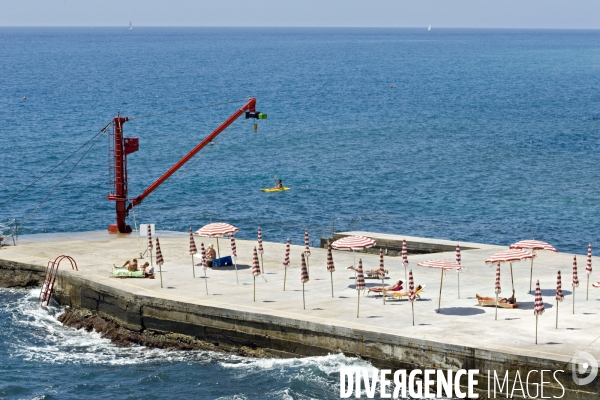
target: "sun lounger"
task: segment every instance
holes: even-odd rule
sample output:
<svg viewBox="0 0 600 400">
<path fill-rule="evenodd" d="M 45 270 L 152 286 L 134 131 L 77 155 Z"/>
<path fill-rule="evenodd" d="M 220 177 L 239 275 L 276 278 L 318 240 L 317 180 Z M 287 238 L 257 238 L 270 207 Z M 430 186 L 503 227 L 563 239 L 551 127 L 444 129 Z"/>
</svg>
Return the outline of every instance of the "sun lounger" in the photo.
<svg viewBox="0 0 600 400">
<path fill-rule="evenodd" d="M 400 291 L 392 291 L 386 290 L 384 294 L 387 297 L 396 298 L 400 299 L 404 297 L 408 297 L 408 290 L 404 289 Z M 415 294 L 418 299 L 420 299 L 420 293 L 422 293 L 427 285 L 422 285 L 419 289 L 415 291 Z"/>
<path fill-rule="evenodd" d="M 113 268 L 110 277 L 121 278 L 145 278 L 144 272 L 140 270 L 136 271 L 130 271 L 126 268 Z"/>
<path fill-rule="evenodd" d="M 595 283 L 592 283 L 592 286 L 596 288 L 600 288 L 600 281 L 599 281 Z"/>
<path fill-rule="evenodd" d="M 494 299 L 490 300 L 489 298 L 483 298 L 477 295 L 478 305 L 483 307 L 484 306 L 496 307 L 496 300 Z M 498 307 L 500 308 L 504 308 L 511 309 L 518 308 L 518 304 L 517 303 L 511 304 L 506 302 L 500 301 L 500 298 L 498 302 Z"/>
</svg>

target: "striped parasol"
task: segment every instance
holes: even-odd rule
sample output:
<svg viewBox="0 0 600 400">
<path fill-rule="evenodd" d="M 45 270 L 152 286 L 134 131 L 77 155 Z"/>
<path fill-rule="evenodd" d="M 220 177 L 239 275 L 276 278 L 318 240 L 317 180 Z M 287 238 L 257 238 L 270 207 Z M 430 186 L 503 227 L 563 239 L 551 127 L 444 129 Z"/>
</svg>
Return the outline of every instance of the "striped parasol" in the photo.
<svg viewBox="0 0 600 400">
<path fill-rule="evenodd" d="M 258 253 L 262 254 L 264 252 L 263 245 L 262 231 L 260 227 L 258 227 L 257 237 L 258 243 L 258 247 L 257 249 Z"/>
<path fill-rule="evenodd" d="M 304 244 L 305 246 L 304 251 L 305 255 L 310 256 L 311 252 L 310 250 L 310 246 L 308 230 L 305 230 L 304 237 Z"/>
<path fill-rule="evenodd" d="M 160 247 L 159 240 L 157 236 L 156 241 L 156 262 L 159 266 L 160 275 L 161 279 L 161 288 L 163 287 L 162 276 L 162 266 L 164 263 L 164 261 Z"/>
<path fill-rule="evenodd" d="M 589 285 L 590 275 L 592 272 L 592 247 L 591 243 L 589 244 L 588 245 L 587 262 L 586 269 L 587 277 L 586 296 L 586 300 L 589 300 Z"/>
<path fill-rule="evenodd" d="M 441 269 L 440 293 L 439 297 L 438 306 L 438 313 L 441 309 L 441 298 L 443 282 L 444 271 L 451 270 L 461 270 L 466 268 L 456 262 L 438 259 L 429 260 L 416 264 L 419 266 L 431 268 L 437 268 Z"/>
<path fill-rule="evenodd" d="M 332 275 L 335 270 L 334 261 L 333 262 L 332 252 L 332 248 L 331 244 L 328 245 L 327 256 L 327 271 L 330 271 L 331 281 L 332 297 L 334 297 L 333 288 L 333 275 Z"/>
<path fill-rule="evenodd" d="M 254 303 L 256 300 L 256 277 L 260 275 L 261 275 L 261 273 L 259 261 L 258 256 L 257 249 L 255 246 L 253 250 L 253 255 L 252 268 L 251 272 L 253 276 L 254 280 Z"/>
<path fill-rule="evenodd" d="M 230 224 L 219 222 L 215 223 L 211 223 L 204 226 L 194 233 L 197 235 L 204 237 L 215 237 L 217 242 L 217 246 L 218 256 L 220 259 L 220 249 L 219 242 L 218 238 L 228 235 L 232 235 L 239 231 L 238 228 Z"/>
<path fill-rule="evenodd" d="M 366 287 L 364 277 L 362 262 L 362 259 L 359 259 L 357 272 L 356 283 L 356 288 L 358 295 L 357 315 L 357 319 L 359 317 L 360 297 L 360 292 L 361 290 L 365 290 Z"/>
<path fill-rule="evenodd" d="M 207 263 L 206 252 L 205 247 L 203 242 L 202 241 L 200 247 L 201 259 L 201 263 L 204 273 L 204 274 L 206 293 L 208 296 L 207 279 L 206 271 L 207 269 Z"/>
<path fill-rule="evenodd" d="M 285 292 L 286 283 L 287 267 L 289 267 L 290 263 L 290 238 L 287 238 L 286 240 L 285 255 L 283 263 L 284 269 L 284 282 L 283 289 Z"/>
<path fill-rule="evenodd" d="M 528 259 L 533 259 L 536 255 L 526 250 L 518 249 L 510 249 L 502 252 L 496 253 L 484 262 L 487 264 L 508 263 L 510 264 L 511 277 L 512 289 L 514 295 L 514 277 L 512 267 L 512 263 L 517 262 Z"/>
<path fill-rule="evenodd" d="M 456 246 L 455 254 L 456 262 L 457 264 L 461 264 L 461 251 L 460 246 L 458 243 Z M 458 270 L 457 278 L 458 288 L 458 297 L 460 300 L 460 270 Z"/>
<path fill-rule="evenodd" d="M 380 255 L 380 260 L 379 269 L 376 273 L 381 277 L 382 281 L 382 288 L 385 288 L 385 278 L 384 257 L 384 253 L 382 248 L 380 248 L 379 257 Z M 383 304 L 385 305 L 385 289 L 382 293 Z"/>
<path fill-rule="evenodd" d="M 152 241 L 151 224 L 147 224 L 147 238 L 148 242 L 147 247 L 148 249 L 152 249 L 153 247 Z"/>
<path fill-rule="evenodd" d="M 529 250 L 535 255 L 537 250 L 553 252 L 557 252 L 557 250 L 551 245 L 545 242 L 537 240 L 523 240 L 513 244 L 508 248 L 513 249 Z M 532 289 L 532 277 L 533 263 L 534 259 L 532 257 L 531 261 L 530 274 L 530 293 Z"/>
<path fill-rule="evenodd" d="M 409 272 L 408 285 L 409 292 L 408 293 L 408 297 L 409 301 L 411 301 L 412 310 L 413 322 L 413 327 L 414 325 L 414 302 L 416 299 L 414 283 L 412 268 Z"/>
<path fill-rule="evenodd" d="M 557 302 L 556 323 L 556 330 L 558 327 L 558 307 L 560 301 L 561 303 L 564 299 L 564 295 L 562 291 L 562 279 L 560 269 L 557 273 L 556 295 L 555 298 Z"/>
<path fill-rule="evenodd" d="M 535 343 L 537 344 L 538 321 L 538 316 L 543 314 L 545 310 L 541 293 L 540 285 L 539 280 L 537 281 L 536 282 L 535 297 L 534 304 L 534 314 L 536 317 L 536 339 Z"/>
<path fill-rule="evenodd" d="M 309 281 L 309 277 L 306 262 L 304 253 L 301 253 L 301 279 L 300 279 L 303 285 L 303 307 L 305 310 L 305 295 L 304 284 L 308 282 Z"/>
<path fill-rule="evenodd" d="M 192 231 L 191 226 L 189 230 L 190 236 L 189 254 L 192 256 L 192 262 L 193 274 L 194 279 L 195 277 L 195 269 L 193 255 L 197 254 L 197 248 L 194 240 Z"/>
<path fill-rule="evenodd" d="M 354 266 L 356 266 L 356 263 L 354 251 L 358 251 L 370 248 L 376 245 L 376 241 L 370 238 L 362 236 L 347 236 L 334 241 L 331 245 L 332 248 L 338 250 L 350 250 L 353 252 Z"/>
<path fill-rule="evenodd" d="M 498 296 L 501 292 L 500 277 L 500 265 L 499 263 L 497 264 L 496 273 L 495 288 L 496 298 L 496 302 L 495 319 L 497 320 L 498 300 Z"/>
<path fill-rule="evenodd" d="M 405 281 L 407 277 L 407 267 L 409 263 L 408 259 L 408 255 L 407 244 L 405 239 L 403 239 L 401 252 L 402 258 L 402 262 L 405 268 Z"/>
<path fill-rule="evenodd" d="M 572 285 L 573 289 L 573 315 L 575 311 L 575 290 L 579 285 L 576 256 L 574 256 L 573 265 Z"/>
<path fill-rule="evenodd" d="M 238 273 L 237 266 L 237 252 L 236 243 L 234 235 L 235 234 L 231 234 L 230 240 L 231 246 L 231 250 L 234 261 L 234 265 L 236 273 L 236 281 L 238 285 L 239 283 Z"/>
</svg>

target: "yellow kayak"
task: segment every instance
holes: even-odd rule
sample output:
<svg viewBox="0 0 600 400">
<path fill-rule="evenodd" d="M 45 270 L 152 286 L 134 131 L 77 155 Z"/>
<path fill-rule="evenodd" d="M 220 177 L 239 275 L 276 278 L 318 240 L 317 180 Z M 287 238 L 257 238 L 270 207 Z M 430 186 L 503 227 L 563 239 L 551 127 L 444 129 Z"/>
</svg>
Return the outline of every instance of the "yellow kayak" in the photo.
<svg viewBox="0 0 600 400">
<path fill-rule="evenodd" d="M 290 188 L 288 187 L 285 187 L 281 188 L 265 188 L 259 189 L 263 192 L 278 192 L 290 190 Z"/>
</svg>

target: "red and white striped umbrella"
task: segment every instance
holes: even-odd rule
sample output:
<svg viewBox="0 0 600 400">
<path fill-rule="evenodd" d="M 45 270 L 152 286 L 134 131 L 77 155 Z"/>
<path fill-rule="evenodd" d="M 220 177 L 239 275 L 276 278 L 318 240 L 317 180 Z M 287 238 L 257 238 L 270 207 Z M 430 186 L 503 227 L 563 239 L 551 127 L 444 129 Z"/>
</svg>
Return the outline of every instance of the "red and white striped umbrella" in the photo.
<svg viewBox="0 0 600 400">
<path fill-rule="evenodd" d="M 189 251 L 190 255 L 198 254 L 197 253 L 197 249 L 193 236 L 191 226 L 189 231 L 190 235 L 190 247 Z"/>
<path fill-rule="evenodd" d="M 362 259 L 359 259 L 359 261 L 357 271 L 356 286 L 356 290 L 365 290 L 366 286 L 365 284 L 363 268 L 362 263 Z"/>
<path fill-rule="evenodd" d="M 258 257 L 257 249 L 258 248 L 254 247 L 253 254 L 252 271 L 252 275 L 255 277 L 260 275 L 261 274 L 260 265 Z"/>
<path fill-rule="evenodd" d="M 301 282 L 304 283 L 308 282 L 309 281 L 309 277 L 307 267 L 304 253 L 301 253 Z"/>
<path fill-rule="evenodd" d="M 587 277 L 586 296 L 586 300 L 589 300 L 589 285 L 590 275 L 592 272 L 592 249 L 591 242 L 588 246 L 587 263 L 586 269 Z"/>
<path fill-rule="evenodd" d="M 262 254 L 264 252 L 263 245 L 262 232 L 260 227 L 258 227 L 257 239 L 258 241 L 258 250 L 257 248 L 258 253 Z"/>
<path fill-rule="evenodd" d="M 231 245 L 232 256 L 236 258 L 237 256 L 237 250 L 235 238 L 233 234 L 232 234 L 230 239 Z"/>
<path fill-rule="evenodd" d="M 456 258 L 456 262 L 457 264 L 461 264 L 461 251 L 460 246 L 458 243 L 456 246 L 456 250 L 455 254 Z"/>
<path fill-rule="evenodd" d="M 543 314 L 545 310 L 542 297 L 541 292 L 539 281 L 538 279 L 536 282 L 535 296 L 534 305 L 534 314 L 536 317 L 536 338 L 535 343 L 537 344 L 538 322 L 538 316 Z"/>
<path fill-rule="evenodd" d="M 331 244 L 332 248 L 338 250 L 361 250 L 372 247 L 376 245 L 376 241 L 370 238 L 362 236 L 348 236 L 342 238 L 335 241 Z"/>
<path fill-rule="evenodd" d="M 332 248 L 331 244 L 328 245 L 327 262 L 327 271 L 331 272 L 335 272 L 335 268 L 333 259 L 332 254 Z"/>
<path fill-rule="evenodd" d="M 525 240 L 512 244 L 509 249 L 522 249 L 520 250 L 526 249 L 531 251 L 535 255 L 536 251 L 539 250 L 553 252 L 558 252 L 555 248 L 549 244 L 545 242 L 536 240 Z M 533 261 L 534 262 L 533 258 L 531 259 L 530 276 L 530 292 L 532 288 Z"/>
<path fill-rule="evenodd" d="M 230 224 L 226 223 L 216 222 L 218 223 L 211 223 L 204 226 L 195 232 L 196 235 L 204 237 L 222 237 L 227 235 L 231 235 L 236 233 L 240 230 L 238 228 Z"/>
<path fill-rule="evenodd" d="M 495 290 L 496 295 L 501 293 L 500 276 L 500 264 L 498 264 L 496 270 Z"/>
<path fill-rule="evenodd" d="M 152 239 L 151 228 L 151 224 L 147 224 L 147 238 L 148 242 L 147 247 L 148 249 L 152 249 L 153 248 Z"/>
<path fill-rule="evenodd" d="M 156 241 L 156 262 L 159 266 L 160 275 L 161 279 L 161 288 L 163 287 L 162 278 L 162 266 L 164 263 L 164 261 L 160 247 L 159 240 L 157 236 Z"/>
<path fill-rule="evenodd" d="M 437 259 L 435 260 L 429 260 L 416 264 L 419 266 L 431 268 L 438 268 L 441 270 L 440 291 L 438 305 L 438 312 L 442 311 L 441 310 L 441 298 L 443 282 L 444 271 L 450 270 L 454 270 L 459 271 L 465 269 L 463 266 L 455 262 L 451 261 Z"/>
<path fill-rule="evenodd" d="M 412 268 L 409 272 L 408 283 L 408 298 L 411 303 L 412 309 L 413 325 L 414 327 L 414 302 L 416 298 Z"/>
<path fill-rule="evenodd" d="M 253 249 L 253 255 L 252 268 L 251 272 L 253 276 L 254 280 L 254 303 L 256 300 L 256 277 L 262 274 L 261 273 L 260 265 L 258 257 L 257 249 L 255 246 Z"/>
<path fill-rule="evenodd" d="M 310 246 L 308 230 L 305 230 L 304 237 L 304 245 L 305 243 L 304 253 L 307 255 L 311 255 Z"/>
<path fill-rule="evenodd" d="M 558 271 L 557 276 L 556 296 L 556 300 L 562 302 L 564 299 L 564 295 L 562 291 L 562 280 L 561 273 L 562 272 Z"/>
<path fill-rule="evenodd" d="M 202 268 L 206 270 L 207 269 L 207 265 L 206 252 L 205 247 L 203 242 L 201 242 L 200 250 L 201 256 L 201 260 Z"/>
<path fill-rule="evenodd" d="M 572 286 L 574 287 L 578 287 L 579 285 L 578 275 L 577 268 L 577 263 L 576 256 L 574 256 L 573 265 L 573 275 Z"/>
<path fill-rule="evenodd" d="M 380 249 L 380 255 L 379 253 L 380 258 L 380 262 L 379 266 L 378 275 L 382 277 L 383 278 L 385 277 L 384 258 L 384 254 L 383 249 Z"/>
<path fill-rule="evenodd" d="M 361 290 L 365 290 L 366 286 L 365 284 L 363 268 L 362 263 L 362 259 L 359 259 L 357 271 L 357 274 L 355 282 L 356 282 L 356 288 L 358 296 L 357 311 L 357 318 L 359 317 L 360 303 L 360 292 Z"/>
<path fill-rule="evenodd" d="M 407 244 L 405 239 L 403 239 L 402 245 L 402 249 L 401 253 L 402 257 L 402 261 L 405 267 L 408 266 L 409 263 L 408 258 Z"/>
<path fill-rule="evenodd" d="M 539 280 L 537 281 L 536 282 L 535 297 L 534 304 L 534 315 L 540 315 L 544 313 L 545 309 L 541 293 L 540 285 Z"/>
<path fill-rule="evenodd" d="M 557 279 L 556 294 L 555 298 L 557 302 L 556 313 L 556 329 L 558 329 L 558 307 L 560 301 L 561 303 L 564 299 L 564 295 L 562 291 L 562 281 L 560 269 L 557 273 Z"/>
<path fill-rule="evenodd" d="M 592 247 L 591 242 L 588 246 L 587 259 L 586 273 L 589 275 L 592 273 Z"/>
<path fill-rule="evenodd" d="M 288 267 L 290 264 L 290 238 L 287 238 L 286 243 L 285 251 L 285 255 L 284 259 L 283 264 L 284 267 Z"/>
</svg>

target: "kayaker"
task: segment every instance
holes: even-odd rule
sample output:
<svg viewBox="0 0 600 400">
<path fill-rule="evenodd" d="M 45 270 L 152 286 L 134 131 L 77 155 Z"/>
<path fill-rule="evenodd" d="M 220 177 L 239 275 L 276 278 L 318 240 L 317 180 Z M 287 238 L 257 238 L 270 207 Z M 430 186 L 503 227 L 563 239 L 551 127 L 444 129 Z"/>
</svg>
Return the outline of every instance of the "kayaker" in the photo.
<svg viewBox="0 0 600 400">
<path fill-rule="evenodd" d="M 282 180 L 278 180 L 276 187 L 278 189 L 283 189 L 284 187 L 282 183 Z"/>
</svg>

